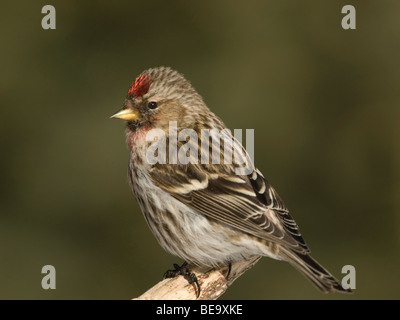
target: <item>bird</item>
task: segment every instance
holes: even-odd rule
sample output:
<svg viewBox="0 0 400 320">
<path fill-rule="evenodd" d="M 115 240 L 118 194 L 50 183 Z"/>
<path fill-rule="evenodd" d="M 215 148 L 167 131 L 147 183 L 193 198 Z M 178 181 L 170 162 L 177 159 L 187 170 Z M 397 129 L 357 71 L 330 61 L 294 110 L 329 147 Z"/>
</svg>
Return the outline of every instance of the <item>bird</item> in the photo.
<svg viewBox="0 0 400 320">
<path fill-rule="evenodd" d="M 312 257 L 297 224 L 276 191 L 257 168 L 240 142 L 232 135 L 221 119 L 208 108 L 202 97 L 182 74 L 172 68 L 163 66 L 145 70 L 131 83 L 121 109 L 111 117 L 126 120 L 126 142 L 129 150 L 128 177 L 130 186 L 150 229 L 161 246 L 170 253 L 183 259 L 185 263 L 181 266 L 174 265 L 175 269 L 166 272 L 165 277 L 183 276 L 191 283 L 196 283 L 200 293 L 200 287 L 196 277 L 190 270 L 190 265 L 215 268 L 225 266 L 231 267 L 232 263 L 255 256 L 263 256 L 288 262 L 309 280 L 318 289 L 324 293 L 338 292 L 345 293 L 351 292 L 350 288 L 344 288 L 337 279 Z"/>
</svg>

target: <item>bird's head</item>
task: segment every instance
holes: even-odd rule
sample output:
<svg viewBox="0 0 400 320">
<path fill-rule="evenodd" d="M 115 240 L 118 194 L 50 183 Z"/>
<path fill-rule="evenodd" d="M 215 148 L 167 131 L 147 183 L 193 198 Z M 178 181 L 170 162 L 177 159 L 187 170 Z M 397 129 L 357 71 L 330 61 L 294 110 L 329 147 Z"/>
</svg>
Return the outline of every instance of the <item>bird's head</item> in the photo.
<svg viewBox="0 0 400 320">
<path fill-rule="evenodd" d="M 193 117 L 200 113 L 208 113 L 208 109 L 205 105 L 201 97 L 187 80 L 179 73 L 167 67 L 160 67 L 147 70 L 141 73 L 132 83 L 129 89 L 121 110 L 111 117 L 127 120 L 127 129 L 134 132 L 143 128 L 151 129 L 156 128 L 167 130 L 169 121 L 177 121 L 180 127 L 189 127 L 193 125 Z"/>
</svg>

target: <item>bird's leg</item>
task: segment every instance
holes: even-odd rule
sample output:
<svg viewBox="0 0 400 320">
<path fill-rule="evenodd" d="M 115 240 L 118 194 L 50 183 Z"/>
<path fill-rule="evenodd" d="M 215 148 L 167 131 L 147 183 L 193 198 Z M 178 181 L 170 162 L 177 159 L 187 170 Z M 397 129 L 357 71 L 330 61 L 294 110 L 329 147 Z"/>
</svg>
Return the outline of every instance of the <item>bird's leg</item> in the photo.
<svg viewBox="0 0 400 320">
<path fill-rule="evenodd" d="M 229 277 L 231 272 L 232 264 L 230 261 L 228 264 L 228 271 L 226 276 L 225 277 L 225 278 L 227 281 Z"/>
<path fill-rule="evenodd" d="M 195 289 L 197 285 L 197 299 L 200 295 L 200 291 L 201 291 L 199 283 L 197 278 L 195 274 L 191 272 L 190 271 L 187 261 L 180 266 L 177 264 L 173 264 L 173 265 L 175 269 L 173 270 L 168 270 L 165 272 L 163 277 L 164 279 L 169 278 L 173 278 L 177 276 L 181 275 L 187 280 L 189 284 L 195 284 Z"/>
</svg>

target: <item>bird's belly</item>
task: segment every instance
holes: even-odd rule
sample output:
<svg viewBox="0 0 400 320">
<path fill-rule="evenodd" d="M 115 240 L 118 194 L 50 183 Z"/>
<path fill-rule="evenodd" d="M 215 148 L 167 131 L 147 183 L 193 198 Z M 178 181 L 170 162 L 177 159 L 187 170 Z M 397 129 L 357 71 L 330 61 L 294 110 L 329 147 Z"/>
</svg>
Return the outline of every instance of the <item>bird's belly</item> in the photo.
<svg viewBox="0 0 400 320">
<path fill-rule="evenodd" d="M 214 267 L 223 265 L 256 255 L 265 255 L 265 244 L 254 238 L 219 222 L 211 220 L 202 214 L 190 208 L 159 189 L 150 193 L 146 200 L 139 201 L 140 206 L 147 222 L 151 230 L 160 244 L 164 249 L 188 262 L 198 265 Z"/>
</svg>

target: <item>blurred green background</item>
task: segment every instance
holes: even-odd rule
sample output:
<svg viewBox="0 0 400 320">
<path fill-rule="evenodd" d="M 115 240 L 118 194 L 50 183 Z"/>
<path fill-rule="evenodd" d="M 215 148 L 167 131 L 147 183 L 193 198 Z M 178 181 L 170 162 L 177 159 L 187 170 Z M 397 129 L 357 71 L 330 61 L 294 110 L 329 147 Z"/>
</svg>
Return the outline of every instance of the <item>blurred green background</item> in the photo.
<svg viewBox="0 0 400 320">
<path fill-rule="evenodd" d="M 0 299 L 128 299 L 136 297 L 160 280 L 165 270 L 181 260 L 164 252 L 149 230 L 127 183 L 126 172 L 128 153 L 125 143 L 123 122 L 108 119 L 120 107 L 131 82 L 142 70 L 161 65 L 170 66 L 185 74 L 215 113 L 223 119 L 229 128 L 255 128 L 255 162 L 282 197 L 298 223 L 314 257 L 340 279 L 342 265 L 355 265 L 357 273 L 357 289 L 354 295 L 322 295 L 289 264 L 264 258 L 229 288 L 223 299 L 399 299 L 400 279 L 400 196 L 400 89 L 400 3 L 396 1 L 281 1 L 240 1 L 0 1 L 0 102 L 0 144 Z M 341 8 L 348 3 L 356 6 L 358 29 L 345 31 L 341 26 Z M 56 267 L 57 290 L 43 290 L 41 268 L 48 264 Z M 43 30 L 41 9 L 46 3 L 56 7 L 56 30 Z"/>
</svg>

